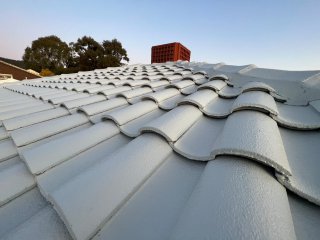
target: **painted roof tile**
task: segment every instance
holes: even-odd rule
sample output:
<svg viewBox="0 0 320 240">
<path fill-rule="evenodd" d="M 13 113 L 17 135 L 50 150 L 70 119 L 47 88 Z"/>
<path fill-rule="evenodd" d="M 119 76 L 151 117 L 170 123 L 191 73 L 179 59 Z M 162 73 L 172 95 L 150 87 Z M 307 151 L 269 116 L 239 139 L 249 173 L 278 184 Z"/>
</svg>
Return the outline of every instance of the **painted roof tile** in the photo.
<svg viewBox="0 0 320 240">
<path fill-rule="evenodd" d="M 224 154 L 241 156 L 250 158 L 263 163 L 272 167 L 286 176 L 291 176 L 291 169 L 288 162 L 280 133 L 276 123 L 273 119 L 260 112 L 250 111 L 240 111 L 231 114 L 228 118 L 221 134 L 214 145 L 212 153 L 213 157 Z"/>
<path fill-rule="evenodd" d="M 284 104 L 278 103 L 277 102 L 277 107 L 279 111 L 279 114 L 273 117 L 278 123 L 288 128 L 296 129 L 301 130 L 305 130 L 320 129 L 320 113 L 310 106 L 292 106 Z"/>
<path fill-rule="evenodd" d="M 72 236 L 78 239 L 88 239 L 94 235 L 101 227 L 134 191 L 138 187 L 142 184 L 161 163 L 165 161 L 171 149 L 165 141 L 155 136 L 149 135 L 144 135 L 134 140 L 122 151 L 94 166 L 81 175 L 66 183 L 61 187 L 55 190 L 50 196 L 60 215 L 63 219 Z M 142 145 L 146 151 L 139 150 Z M 83 188 L 84 183 L 89 187 Z M 108 182 L 108 188 L 104 183 Z M 82 201 L 76 201 L 76 199 L 82 199 Z"/>
<path fill-rule="evenodd" d="M 102 122 L 93 126 L 63 137 L 59 138 L 36 147 L 25 151 L 24 150 L 23 157 L 30 171 L 34 174 L 40 174 L 45 171 L 78 154 L 119 133 L 118 128 L 114 124 L 110 123 Z M 73 148 L 66 148 L 63 146 L 68 146 L 69 144 Z M 45 159 L 43 155 L 47 155 Z"/>
<path fill-rule="evenodd" d="M 74 114 L 69 116 L 65 116 L 44 122 L 39 123 L 23 128 L 15 130 L 11 132 L 11 136 L 15 144 L 19 147 L 46 138 L 50 136 L 69 129 L 79 126 L 88 122 L 88 119 L 82 114 Z"/>
<path fill-rule="evenodd" d="M 191 63 L 181 61 L 162 64 L 132 65 L 50 77 L 14 83 L 0 88 L 0 177 L 1 181 L 0 238 L 17 239 L 28 237 L 32 239 L 181 239 L 208 238 L 318 239 L 320 218 L 320 197 L 318 173 L 319 108 L 317 103 L 319 94 L 317 82 L 319 72 L 294 72 L 260 69 L 253 65 L 237 66 L 223 64 Z M 55 101 L 56 106 L 45 102 Z"/>
<path fill-rule="evenodd" d="M 189 129 L 202 114 L 200 110 L 193 106 L 179 106 L 173 110 L 163 115 L 159 118 L 147 124 L 141 128 L 141 131 L 148 132 L 155 132 L 161 135 L 166 138 L 170 142 L 174 142 L 178 140 L 181 136 L 183 134 Z"/>
<path fill-rule="evenodd" d="M 273 97 L 270 95 L 266 93 L 257 91 L 249 91 L 251 92 L 246 92 L 238 96 L 233 105 L 231 109 L 232 112 L 237 111 L 243 109 L 254 109 L 259 110 L 263 112 L 267 112 L 274 115 L 278 115 L 278 111 L 276 103 Z"/>
</svg>

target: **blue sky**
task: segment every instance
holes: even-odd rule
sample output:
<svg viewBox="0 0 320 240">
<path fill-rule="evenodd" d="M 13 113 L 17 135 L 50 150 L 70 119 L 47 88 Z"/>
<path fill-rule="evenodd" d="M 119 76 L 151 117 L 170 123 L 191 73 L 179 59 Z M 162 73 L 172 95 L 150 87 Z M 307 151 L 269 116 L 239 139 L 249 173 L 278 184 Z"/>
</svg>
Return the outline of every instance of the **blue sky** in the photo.
<svg viewBox="0 0 320 240">
<path fill-rule="evenodd" d="M 92 0 L 88 1 L 78 0 L 0 0 L 1 11 L 0 18 L 2 25 L 0 41 L 0 56 L 16 59 L 21 59 L 25 48 L 30 45 L 32 41 L 40 37 L 54 34 L 69 43 L 84 35 L 88 35 L 99 41 L 116 38 L 122 42 L 123 46 L 127 49 L 131 64 L 136 63 L 150 63 L 150 46 L 163 43 L 179 41 L 192 51 L 191 61 L 204 61 L 212 63 L 223 62 L 230 64 L 241 65 L 253 63 L 261 67 L 294 70 L 320 69 L 320 0 L 243 0 L 226 0 L 222 1 L 196 0 L 192 1 L 146 0 Z"/>
</svg>

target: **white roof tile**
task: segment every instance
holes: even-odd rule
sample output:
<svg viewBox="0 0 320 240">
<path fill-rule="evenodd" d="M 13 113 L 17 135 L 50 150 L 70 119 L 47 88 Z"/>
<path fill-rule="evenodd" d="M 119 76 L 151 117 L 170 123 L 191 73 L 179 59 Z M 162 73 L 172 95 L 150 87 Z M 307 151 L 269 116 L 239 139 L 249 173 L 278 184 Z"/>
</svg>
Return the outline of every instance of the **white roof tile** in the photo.
<svg viewBox="0 0 320 240">
<path fill-rule="evenodd" d="M 129 122 L 156 109 L 157 108 L 157 104 L 152 101 L 144 101 L 127 107 L 123 109 L 113 111 L 103 116 L 103 119 L 110 119 L 120 126 Z"/>
<path fill-rule="evenodd" d="M 284 104 L 278 103 L 277 102 L 277 107 L 279 111 L 279 114 L 273 117 L 278 123 L 288 128 L 299 129 L 311 130 L 314 129 L 320 129 L 320 113 L 310 106 L 292 106 Z"/>
<path fill-rule="evenodd" d="M 120 152 L 107 159 L 87 170 L 82 174 L 66 183 L 61 187 L 55 190 L 50 196 L 60 215 L 63 219 L 72 236 L 78 239 L 88 239 L 94 235 L 101 227 L 136 189 L 143 184 L 143 183 L 159 165 L 165 161 L 168 154 L 172 151 L 166 141 L 151 135 L 144 135 L 139 138 L 134 140 Z M 140 151 L 141 146 L 145 147 L 145 151 Z M 78 199 L 82 199 L 82 201 L 75 201 Z M 89 187 L 84 188 L 84 184 Z M 106 181 L 110 184 L 105 185 Z"/>
<path fill-rule="evenodd" d="M 219 157 L 217 160 L 209 162 L 182 213 L 170 238 L 171 239 L 236 239 L 242 236 L 246 239 L 253 239 L 257 238 L 266 239 L 295 239 L 295 233 L 291 216 L 290 209 L 285 189 L 262 167 L 255 163 L 244 159 L 232 157 Z M 272 223 L 264 221 L 269 218 Z M 269 227 L 260 227 L 267 225 Z M 276 212 L 277 218 L 274 217 Z"/>
<path fill-rule="evenodd" d="M 237 66 L 221 64 L 191 63 L 179 61 L 160 64 L 126 66 L 20 82 L 0 88 L 0 170 L 2 201 L 0 208 L 0 238 L 17 239 L 24 237 L 44 239 L 68 239 L 72 236 L 81 239 L 164 239 L 225 238 L 252 238 L 315 239 L 320 234 L 318 226 L 320 221 L 320 189 L 318 176 L 319 114 L 318 102 L 320 91 L 319 72 L 294 72 L 260 69 L 253 65 Z M 59 107 L 46 103 L 50 100 L 65 107 Z M 39 189 L 45 199 L 39 197 Z"/>
<path fill-rule="evenodd" d="M 20 162 L 1 170 L 0 179 L 0 193 L 1 191 L 0 200 L 0 206 L 17 197 L 18 196 L 34 187 L 36 185 L 35 182 L 33 175 L 28 171 L 25 165 L 21 162 Z"/>
<path fill-rule="evenodd" d="M 128 138 L 120 134 L 118 134 L 94 146 L 86 151 L 82 152 L 66 161 L 65 161 L 51 169 L 41 174 L 36 176 L 38 186 L 44 196 L 48 197 L 49 193 L 53 192 L 57 188 L 62 185 L 66 182 L 87 169 L 97 163 L 106 156 L 114 152 L 120 148 L 124 146 L 129 142 L 129 138 Z"/>
<path fill-rule="evenodd" d="M 86 116 L 82 114 L 74 114 L 69 116 L 65 116 L 48 121 L 39 123 L 23 128 L 15 130 L 11 132 L 11 136 L 13 140 L 18 147 L 46 138 L 50 136 L 69 129 L 79 126 L 88 122 L 88 120 Z"/>
<path fill-rule="evenodd" d="M 196 121 L 201 115 L 201 111 L 195 107 L 191 106 L 180 106 L 153 121 L 147 124 L 141 128 L 141 131 L 148 132 L 155 132 L 161 135 L 166 138 L 170 142 L 174 142 L 178 140 L 184 132 L 188 130 Z"/>
<path fill-rule="evenodd" d="M 24 127 L 41 122 L 56 118 L 67 115 L 70 113 L 68 111 L 62 108 L 52 108 L 54 109 L 50 109 L 33 113 L 12 118 L 5 120 L 3 120 L 3 124 L 6 129 L 11 131 L 20 128 Z"/>
<path fill-rule="evenodd" d="M 278 174 L 277 176 L 280 182 L 281 182 L 288 188 L 302 197 L 305 198 L 314 203 L 320 205 L 320 177 L 318 172 L 320 165 L 319 159 L 320 149 L 319 150 L 320 142 L 320 135 L 319 131 L 305 131 L 303 132 L 280 128 L 281 137 L 282 137 L 284 146 L 291 169 L 293 175 L 287 178 L 282 176 Z"/>
<path fill-rule="evenodd" d="M 187 104 L 192 104 L 197 106 L 202 109 L 210 102 L 218 96 L 214 91 L 206 89 L 200 91 L 198 91 L 188 96 L 187 96 L 178 102 L 178 105 Z"/>
<path fill-rule="evenodd" d="M 278 128 L 276 122 L 269 117 L 262 113 L 253 111 L 240 111 L 231 114 L 228 118 L 221 134 L 218 138 L 214 145 L 212 153 L 212 157 L 225 154 L 228 155 L 234 155 L 247 157 L 256 160 L 272 167 L 286 176 L 291 176 L 291 170 L 288 162 L 280 133 Z"/>
<path fill-rule="evenodd" d="M 232 113 L 233 111 L 237 111 L 243 109 L 254 109 L 259 110 L 263 112 L 267 112 L 274 115 L 278 115 L 278 111 L 276 103 L 273 97 L 270 95 L 266 93 L 257 91 L 249 91 L 251 92 L 246 92 L 237 97 L 237 98 L 233 104 L 231 109 Z"/>
<path fill-rule="evenodd" d="M 104 96 L 100 95 L 94 95 L 92 96 L 88 96 L 83 98 L 70 100 L 66 101 L 62 103 L 61 102 L 61 107 L 62 106 L 70 110 L 71 109 L 79 107 L 93 103 L 98 102 L 100 102 L 106 100 L 106 98 Z"/>
<path fill-rule="evenodd" d="M 11 139 L 6 139 L 1 141 L 0 142 L 0 162 L 1 162 L 16 156 L 17 155 L 17 151 L 15 146 Z"/>
<path fill-rule="evenodd" d="M 119 133 L 119 129 L 115 125 L 111 123 L 106 123 L 102 122 L 93 126 L 74 133 L 65 136 L 27 150 L 23 153 L 23 157 L 30 171 L 34 174 L 40 174 L 45 171 L 66 160 L 78 154 Z M 63 146 L 72 146 L 72 148 Z"/>
</svg>

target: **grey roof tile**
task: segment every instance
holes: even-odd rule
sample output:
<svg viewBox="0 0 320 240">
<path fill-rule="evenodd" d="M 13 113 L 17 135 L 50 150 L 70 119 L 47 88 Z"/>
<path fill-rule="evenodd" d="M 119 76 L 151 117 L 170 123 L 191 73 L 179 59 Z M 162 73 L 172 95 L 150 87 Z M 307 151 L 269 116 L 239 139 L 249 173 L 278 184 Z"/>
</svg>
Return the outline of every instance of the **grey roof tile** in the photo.
<svg viewBox="0 0 320 240">
<path fill-rule="evenodd" d="M 70 238 L 66 226 L 73 237 L 101 239 L 116 239 L 221 238 L 272 239 L 317 238 L 320 215 L 318 211 L 320 203 L 317 169 L 319 129 L 319 72 L 292 72 L 257 69 L 254 65 L 236 66 L 221 64 L 180 62 L 161 64 L 126 66 L 20 82 L 4 86 L 8 89 L 0 89 L 0 112 L 4 110 L 0 124 L 0 176 L 11 181 L 3 181 L 5 199 L 11 199 L 0 207 L 0 237 L 19 238 L 23 236 L 43 238 Z M 54 208 L 44 200 L 34 199 L 39 208 L 28 205 L 31 201 L 23 200 L 31 192 L 37 192 L 39 188 L 46 200 L 50 201 Z M 29 190 L 27 182 L 21 180 L 28 175 L 38 187 Z M 63 108 L 44 103 L 36 98 L 61 102 Z M 25 103 L 37 104 L 26 108 Z M 8 217 L 7 224 L 2 217 Z M 30 206 L 30 211 L 22 209 Z"/>
<path fill-rule="evenodd" d="M 211 89 L 218 92 L 219 91 L 224 88 L 227 84 L 226 85 L 225 81 L 221 80 L 212 80 L 200 86 L 199 85 L 199 89 Z"/>
<path fill-rule="evenodd" d="M 215 119 L 203 116 L 201 116 L 174 144 L 173 145 L 173 149 L 185 157 L 189 159 L 198 160 L 208 160 L 212 159 L 211 154 L 213 147 L 215 142 L 219 136 L 223 128 L 224 128 L 225 120 Z"/>
<path fill-rule="evenodd" d="M 320 129 L 320 113 L 310 106 L 292 106 L 284 104 L 278 103 L 277 102 L 277 106 L 279 113 L 279 114 L 273 117 L 279 124 L 284 126 L 288 128 L 304 130 Z"/>
<path fill-rule="evenodd" d="M 283 140 L 283 143 L 292 172 L 292 176 L 286 177 L 280 176 L 282 175 L 277 175 L 278 179 L 282 183 L 288 188 L 302 197 L 310 201 L 320 205 L 320 180 L 319 171 L 320 164 L 319 160 L 320 150 L 319 148 L 320 144 L 320 131 L 296 131 L 283 128 L 280 128 L 281 136 Z"/>
<path fill-rule="evenodd" d="M 117 87 L 110 89 L 103 90 L 98 92 L 100 94 L 102 94 L 108 97 L 108 99 L 113 96 L 122 92 L 123 92 L 133 89 L 129 86 L 119 86 L 121 87 Z"/>
<path fill-rule="evenodd" d="M 293 221 L 297 238 L 298 239 L 317 239 L 320 233 L 319 224 L 320 226 L 320 207 L 311 203 L 308 204 L 305 200 L 289 192 L 288 191 L 289 202 Z"/>
<path fill-rule="evenodd" d="M 156 136 L 148 135 L 144 135 L 129 143 L 122 151 L 111 156 L 100 163 L 87 170 L 82 174 L 76 177 L 54 191 L 50 196 L 58 212 L 64 221 L 72 236 L 78 239 L 90 239 L 114 213 L 137 188 L 143 184 L 146 180 L 159 165 L 165 161 L 169 153 L 172 151 L 166 141 Z M 145 147 L 145 151 L 140 151 L 141 146 Z M 89 186 L 84 189 L 83 184 Z M 107 187 L 104 182 L 109 182 Z M 75 201 L 78 199 L 82 199 L 82 201 Z"/>
<path fill-rule="evenodd" d="M 202 109 L 205 108 L 206 105 L 218 96 L 214 91 L 206 89 L 200 91 L 198 91 L 190 95 L 183 98 L 183 99 L 178 102 L 178 105 L 187 104 L 192 104 L 197 106 Z"/>
<path fill-rule="evenodd" d="M 65 116 L 47 121 L 35 124 L 30 126 L 15 130 L 11 132 L 11 136 L 15 144 L 19 147 L 46 138 L 50 136 L 58 133 L 84 124 L 88 122 L 88 118 L 82 114 L 72 114 L 74 115 Z"/>
<path fill-rule="evenodd" d="M 0 193 L 1 191 L 0 200 L 0 206 L 15 198 L 25 192 L 33 188 L 36 184 L 34 178 L 27 169 L 24 163 L 20 161 L 10 166 L 1 169 L 0 180 Z"/>
<path fill-rule="evenodd" d="M 182 211 L 201 175 L 205 164 L 197 162 L 189 161 L 171 152 L 168 158 L 150 178 L 146 182 L 130 199 L 104 226 L 93 239 L 151 239 L 158 240 L 169 239 L 171 233 L 177 221 L 179 216 Z M 139 216 L 139 220 L 137 222 L 137 216 Z"/>
<path fill-rule="evenodd" d="M 165 114 L 165 111 L 157 108 L 137 118 L 130 121 L 125 124 L 120 126 L 120 128 L 121 132 L 130 137 L 137 137 L 139 134 L 140 136 L 140 129 L 148 123 L 158 118 L 164 114 Z"/>
<path fill-rule="evenodd" d="M 47 206 L 47 203 L 40 193 L 37 188 L 33 188 L 14 199 L 0 208 L 0 236 L 2 237 L 6 235 L 11 232 L 14 232 L 16 228 L 18 228 L 22 224 L 30 219 L 33 215 L 37 214 L 40 210 Z"/>
<path fill-rule="evenodd" d="M 6 139 L 1 141 L 0 142 L 0 162 L 4 161 L 16 156 L 17 155 L 17 151 L 15 146 L 11 139 Z"/>
<path fill-rule="evenodd" d="M 180 90 L 182 94 L 187 95 L 191 94 L 197 91 L 197 87 L 194 83 L 193 85 L 191 85 L 181 89 Z"/>
<path fill-rule="evenodd" d="M 5 128 L 4 127 L 0 127 L 0 141 L 4 139 L 8 138 L 8 134 Z"/>
<path fill-rule="evenodd" d="M 218 92 L 218 93 L 220 97 L 227 98 L 234 98 L 240 95 L 241 93 L 241 89 L 233 87 L 229 87 L 228 85 L 224 87 Z"/>
<path fill-rule="evenodd" d="M 113 89 L 115 87 L 110 85 L 106 85 L 100 86 L 99 85 L 93 88 L 83 90 L 83 92 L 85 92 L 90 93 L 90 94 L 99 92 L 105 90 L 109 89 Z"/>
<path fill-rule="evenodd" d="M 142 85 L 142 87 L 146 86 L 152 88 L 154 90 L 159 88 L 160 87 L 165 87 L 169 85 L 170 83 L 166 80 L 158 80 L 160 81 L 149 82 Z"/>
<path fill-rule="evenodd" d="M 291 170 L 288 162 L 280 133 L 276 123 L 273 119 L 260 112 L 250 111 L 241 111 L 231 114 L 228 118 L 221 134 L 215 143 L 213 148 L 212 155 L 213 158 L 218 155 L 224 155 L 222 154 L 242 156 L 250 158 L 268 165 L 287 176 L 291 176 Z"/>
<path fill-rule="evenodd" d="M 269 85 L 262 82 L 250 82 L 246 83 L 243 87 L 243 92 L 254 91 L 259 91 L 272 92 L 276 92 L 275 89 L 270 86 Z"/>
<path fill-rule="evenodd" d="M 2 115 L 6 113 L 11 111 L 15 111 L 20 109 L 24 109 L 29 107 L 38 106 L 44 104 L 40 101 L 34 100 L 33 101 L 29 101 L 25 103 L 21 103 L 7 106 L 2 106 L 0 110 L 0 114 Z"/>
<path fill-rule="evenodd" d="M 177 106 L 179 101 L 181 101 L 185 96 L 180 93 L 172 97 L 166 99 L 160 102 L 159 103 L 159 107 L 164 110 L 171 110 Z"/>
<path fill-rule="evenodd" d="M 67 240 L 71 239 L 70 235 L 60 219 L 54 209 L 49 206 L 44 208 L 26 222 L 22 224 L 14 231 L 5 236 L 4 239 L 8 240 L 11 239 L 49 239 L 53 240 L 56 239 Z"/>
<path fill-rule="evenodd" d="M 47 104 L 40 102 L 32 106 L 25 106 L 24 108 L 20 109 L 12 109 L 8 111 L 0 113 L 0 120 L 4 120 L 9 119 L 16 117 L 21 116 L 28 114 L 42 111 L 50 109 L 54 108 L 53 107 L 51 104 Z"/>
<path fill-rule="evenodd" d="M 13 130 L 31 125 L 41 122 L 56 118 L 70 114 L 69 113 L 69 112 L 63 108 L 52 108 L 54 109 L 50 109 L 33 113 L 11 118 L 6 120 L 3 120 L 3 124 L 6 129 L 10 131 Z"/>
<path fill-rule="evenodd" d="M 71 95 L 67 96 L 59 97 L 54 97 L 48 100 L 48 102 L 56 105 L 59 104 L 69 101 L 79 99 L 85 98 L 90 96 L 89 95 L 85 93 L 78 93 L 76 94 Z"/>
<path fill-rule="evenodd" d="M 146 100 L 149 99 L 154 101 L 158 104 L 163 101 L 170 98 L 175 96 L 180 95 L 180 93 L 178 89 L 174 88 L 169 88 L 160 91 L 148 94 L 142 98 Z"/>
<path fill-rule="evenodd" d="M 146 132 L 154 132 L 160 134 L 170 142 L 174 142 L 178 140 L 181 136 L 184 133 L 193 125 L 202 114 L 200 110 L 193 106 L 180 106 L 165 114 L 151 122 L 150 122 L 140 129 L 141 131 Z"/>
<path fill-rule="evenodd" d="M 216 97 L 203 108 L 203 112 L 208 116 L 216 118 L 224 118 L 228 116 L 231 112 L 231 108 L 234 102 L 234 99 L 225 99 L 220 97 Z"/>
<path fill-rule="evenodd" d="M 196 84 L 191 80 L 183 80 L 181 81 L 180 81 L 173 83 L 169 86 L 168 85 L 168 89 L 170 87 L 174 87 L 180 90 L 184 89 L 185 88 Z"/>
<path fill-rule="evenodd" d="M 117 125 L 121 126 L 150 112 L 156 109 L 157 108 L 157 104 L 152 101 L 143 101 L 127 107 L 123 109 L 113 111 L 103 116 L 103 119 L 110 119 L 114 121 Z"/>
<path fill-rule="evenodd" d="M 208 163 L 198 184 L 195 188 L 178 221 L 170 239 L 237 239 L 241 236 L 245 239 L 295 239 L 295 234 L 288 199 L 285 189 L 261 166 L 251 161 L 234 157 L 220 157 L 216 160 Z"/>
<path fill-rule="evenodd" d="M 55 98 L 70 96 L 78 94 L 77 93 L 73 91 L 59 91 L 58 93 L 54 92 L 49 94 L 45 94 L 45 95 L 39 97 L 39 99 L 46 101 L 48 101 Z"/>
<path fill-rule="evenodd" d="M 221 80 L 225 81 L 230 79 L 224 74 L 216 74 L 212 75 L 209 79 L 212 80 L 219 80 L 217 79 Z"/>
<path fill-rule="evenodd" d="M 258 68 L 254 68 L 247 72 L 243 74 L 247 76 L 252 76 L 258 78 L 272 79 L 277 80 L 281 80 L 286 81 L 284 80 L 295 81 L 304 80 L 320 72 L 318 71 L 289 71 L 272 69 Z"/>
<path fill-rule="evenodd" d="M 93 103 L 98 102 L 100 102 L 106 100 L 106 99 L 104 96 L 100 95 L 91 95 L 93 96 L 88 96 L 83 98 L 70 100 L 66 101 L 61 103 L 61 106 L 66 108 L 70 110 L 76 108 Z"/>
<path fill-rule="evenodd" d="M 102 122 L 93 126 L 74 133 L 59 138 L 30 149 L 25 151 L 23 154 L 23 158 L 32 174 L 39 174 L 82 152 L 119 133 L 119 129 L 115 125 L 111 123 Z M 72 148 L 64 147 L 64 146 L 72 145 Z M 45 159 L 43 155 L 47 155 Z"/>
<path fill-rule="evenodd" d="M 51 169 L 41 174 L 36 176 L 38 186 L 41 192 L 44 196 L 48 197 L 49 193 L 53 192 L 57 188 L 61 186 L 66 182 L 80 174 L 88 168 L 92 166 L 97 163 L 105 157 L 111 154 L 127 144 L 131 140 L 122 134 L 118 134 L 114 136 L 71 158 L 67 161 L 65 161 Z"/>
<path fill-rule="evenodd" d="M 126 91 L 119 94 L 116 96 L 124 97 L 129 101 L 130 99 L 144 95 L 152 92 L 152 89 L 149 87 L 140 87 L 142 88 L 138 88 L 131 90 Z"/>
<path fill-rule="evenodd" d="M 320 100 L 314 100 L 316 101 L 312 101 L 311 100 L 310 105 L 314 108 L 320 113 Z"/>
<path fill-rule="evenodd" d="M 112 109 L 114 109 L 121 106 L 125 106 L 129 104 L 128 103 L 125 98 L 115 98 L 107 101 L 103 101 L 96 103 L 95 103 L 80 107 L 77 111 L 84 112 L 86 115 L 91 116 L 108 111 Z"/>
<path fill-rule="evenodd" d="M 236 100 L 234 102 L 231 109 L 231 112 L 237 111 L 243 109 L 252 109 L 259 110 L 263 112 L 267 112 L 274 115 L 278 115 L 278 111 L 276 103 L 273 97 L 270 95 L 266 93 L 258 91 L 249 91 L 251 92 L 246 92 L 238 96 Z"/>
</svg>

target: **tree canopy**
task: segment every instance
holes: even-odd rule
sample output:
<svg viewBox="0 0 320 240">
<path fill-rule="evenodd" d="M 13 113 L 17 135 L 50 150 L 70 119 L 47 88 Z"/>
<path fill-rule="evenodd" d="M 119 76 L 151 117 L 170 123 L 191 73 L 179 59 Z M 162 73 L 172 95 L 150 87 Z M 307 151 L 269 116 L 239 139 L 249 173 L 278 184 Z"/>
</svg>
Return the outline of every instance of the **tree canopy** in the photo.
<svg viewBox="0 0 320 240">
<path fill-rule="evenodd" d="M 23 56 L 23 60 L 25 63 L 26 68 L 30 68 L 34 70 L 39 72 L 43 69 L 48 69 L 55 73 L 61 73 L 66 66 L 66 64 L 69 54 L 70 50 L 68 44 L 62 41 L 57 36 L 53 36 L 41 37 L 37 39 L 38 40 L 33 41 L 31 47 L 27 47 Z"/>
<path fill-rule="evenodd" d="M 45 69 L 55 73 L 53 74 L 70 73 L 80 71 L 86 71 L 102 68 L 122 66 L 124 61 L 129 62 L 129 59 L 127 55 L 127 51 L 123 48 L 121 43 L 116 39 L 106 40 L 101 43 L 95 41 L 92 37 L 84 36 L 75 42 L 71 42 L 69 45 L 56 36 L 39 37 L 37 40 L 33 41 L 31 47 L 26 48 L 23 57 L 26 67 L 40 72 Z"/>
</svg>

